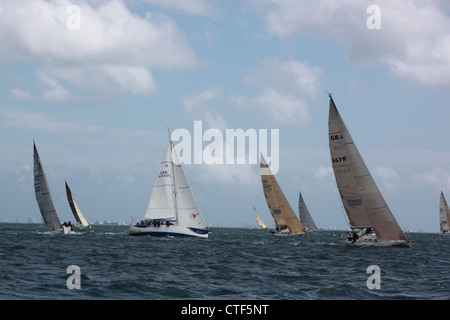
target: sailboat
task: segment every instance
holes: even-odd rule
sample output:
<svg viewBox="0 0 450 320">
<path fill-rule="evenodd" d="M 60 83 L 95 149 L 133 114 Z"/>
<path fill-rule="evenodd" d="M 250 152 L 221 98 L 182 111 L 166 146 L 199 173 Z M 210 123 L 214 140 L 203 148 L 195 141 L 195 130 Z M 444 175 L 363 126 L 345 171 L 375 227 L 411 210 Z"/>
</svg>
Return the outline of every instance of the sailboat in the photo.
<svg viewBox="0 0 450 320">
<path fill-rule="evenodd" d="M 59 218 L 55 208 L 46 177 L 44 170 L 42 166 L 38 152 L 34 141 L 33 140 L 34 156 L 34 182 L 35 194 L 36 198 L 44 223 L 52 226 L 52 233 L 62 233 L 67 234 L 71 232 L 71 228 L 62 225 Z"/>
<path fill-rule="evenodd" d="M 148 235 L 155 236 L 185 236 L 207 238 L 209 232 L 185 175 L 171 138 L 171 133 L 169 128 L 169 144 L 163 157 L 155 179 L 148 206 L 145 215 L 145 219 L 135 225 L 131 224 L 129 230 L 129 235 L 136 236 Z"/>
<path fill-rule="evenodd" d="M 299 196 L 299 200 L 298 205 L 300 221 L 304 226 L 307 231 L 317 231 L 318 229 L 312 218 L 304 200 L 300 191 Z"/>
<path fill-rule="evenodd" d="M 83 213 L 75 200 L 71 191 L 67 183 L 65 181 L 65 185 L 67 197 L 70 207 L 75 218 L 78 224 L 77 227 L 88 227 L 90 226 Z"/>
<path fill-rule="evenodd" d="M 259 215 L 255 208 L 256 207 L 253 207 L 253 211 L 254 211 L 255 218 L 259 227 L 263 229 L 266 229 L 267 227 L 262 220 Z"/>
<path fill-rule="evenodd" d="M 440 227 L 440 235 L 450 235 L 449 229 L 449 225 L 448 221 L 450 220 L 450 209 L 444 196 L 442 191 L 441 190 L 440 203 L 439 213 Z"/>
<path fill-rule="evenodd" d="M 344 123 L 331 95 L 329 94 L 330 99 L 329 118 L 329 144 L 333 170 L 341 199 L 350 223 L 353 234 L 348 233 L 343 236 L 347 244 L 358 246 L 372 245 L 381 246 L 410 246 L 408 238 L 400 227 L 374 181 Z"/>
<path fill-rule="evenodd" d="M 306 231 L 295 214 L 277 182 L 265 160 L 262 154 L 261 155 L 260 168 L 262 184 L 265 197 L 270 211 L 276 225 L 276 230 L 271 230 L 271 234 L 280 236 L 291 235 L 305 235 Z"/>
</svg>

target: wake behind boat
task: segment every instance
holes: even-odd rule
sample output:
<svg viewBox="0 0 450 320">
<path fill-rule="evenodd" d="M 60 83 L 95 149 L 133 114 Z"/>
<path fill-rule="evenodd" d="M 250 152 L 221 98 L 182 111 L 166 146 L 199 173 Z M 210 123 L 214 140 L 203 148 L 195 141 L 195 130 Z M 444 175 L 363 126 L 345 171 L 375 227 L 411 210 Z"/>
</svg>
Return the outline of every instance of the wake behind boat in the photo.
<svg viewBox="0 0 450 320">
<path fill-rule="evenodd" d="M 129 230 L 129 235 L 134 236 L 141 236 L 145 235 L 156 236 L 182 236 L 208 238 L 208 230 L 185 175 L 171 138 L 171 134 L 169 129 L 169 143 L 165 153 L 161 161 L 160 167 L 156 176 L 149 202 L 145 215 L 145 219 L 134 225 L 131 223 Z"/>
<path fill-rule="evenodd" d="M 357 246 L 410 246 L 409 241 L 397 222 L 386 203 L 365 164 L 336 107 L 331 94 L 329 94 L 330 99 L 329 120 L 329 144 L 333 170 L 341 199 L 354 233 L 343 236 L 345 242 L 350 245 Z"/>
<path fill-rule="evenodd" d="M 295 235 L 300 236 L 306 234 L 306 231 L 295 214 L 277 182 L 261 153 L 260 169 L 261 173 L 261 177 L 265 198 L 273 218 L 276 225 L 276 230 L 269 230 L 273 235 L 280 236 L 291 236 Z"/>
<path fill-rule="evenodd" d="M 61 233 L 67 234 L 72 232 L 71 227 L 62 225 L 55 208 L 46 177 L 44 170 L 42 166 L 38 152 L 35 144 L 33 140 L 34 160 L 34 182 L 35 194 L 38 205 L 43 219 L 45 224 L 52 226 L 52 233 L 56 234 Z"/>
</svg>

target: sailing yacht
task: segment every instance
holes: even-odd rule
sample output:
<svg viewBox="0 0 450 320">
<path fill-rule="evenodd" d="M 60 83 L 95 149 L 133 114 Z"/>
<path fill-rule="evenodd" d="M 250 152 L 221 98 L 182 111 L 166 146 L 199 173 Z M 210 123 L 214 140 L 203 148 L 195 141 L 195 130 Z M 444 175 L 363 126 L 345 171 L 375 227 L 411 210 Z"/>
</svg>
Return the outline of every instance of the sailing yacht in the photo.
<svg viewBox="0 0 450 320">
<path fill-rule="evenodd" d="M 83 213 L 75 200 L 71 191 L 67 183 L 65 181 L 65 185 L 67 197 L 70 207 L 75 218 L 78 224 L 76 227 L 88 227 L 90 226 Z"/>
<path fill-rule="evenodd" d="M 450 235 L 449 227 L 449 223 L 448 222 L 450 219 L 450 209 L 444 196 L 443 192 L 441 190 L 440 203 L 439 213 L 440 229 L 440 235 Z"/>
<path fill-rule="evenodd" d="M 317 231 L 318 229 L 312 218 L 301 193 L 300 191 L 299 195 L 299 199 L 298 206 L 300 220 L 302 224 L 303 224 L 306 230 L 310 232 Z"/>
<path fill-rule="evenodd" d="M 347 244 L 358 246 L 374 245 L 379 246 L 410 246 L 408 238 L 400 227 L 376 185 L 343 121 L 330 93 L 329 116 L 329 144 L 333 170 L 341 199 L 350 222 L 353 233 L 342 236 Z"/>
<path fill-rule="evenodd" d="M 256 207 L 253 207 L 253 211 L 254 211 L 255 218 L 259 227 L 263 229 L 266 229 L 267 227 L 262 220 L 259 215 L 255 208 Z"/>
<path fill-rule="evenodd" d="M 163 157 L 155 179 L 148 206 L 145 215 L 145 219 L 135 225 L 131 224 L 129 230 L 129 235 L 134 236 L 150 235 L 151 236 L 185 236 L 207 238 L 209 232 L 187 180 L 171 138 L 171 133 L 169 128 L 169 144 Z"/>
<path fill-rule="evenodd" d="M 52 226 L 52 233 L 62 233 L 67 234 L 71 232 L 71 228 L 62 225 L 59 218 L 55 208 L 46 177 L 44 170 L 42 166 L 38 152 L 34 141 L 33 140 L 34 158 L 34 182 L 35 194 L 36 198 L 44 223 Z"/>
<path fill-rule="evenodd" d="M 262 154 L 261 155 L 260 168 L 262 184 L 265 197 L 270 211 L 276 225 L 276 230 L 271 230 L 271 234 L 279 236 L 294 235 L 305 235 L 306 231 L 295 214 L 273 175 Z"/>
</svg>

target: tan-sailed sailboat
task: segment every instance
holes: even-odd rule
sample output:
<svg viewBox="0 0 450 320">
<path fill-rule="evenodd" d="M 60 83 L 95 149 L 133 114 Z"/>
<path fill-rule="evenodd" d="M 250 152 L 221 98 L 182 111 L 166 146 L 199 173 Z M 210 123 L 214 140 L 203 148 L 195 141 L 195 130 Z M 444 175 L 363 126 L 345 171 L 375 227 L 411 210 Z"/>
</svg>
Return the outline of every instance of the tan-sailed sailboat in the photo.
<svg viewBox="0 0 450 320">
<path fill-rule="evenodd" d="M 264 158 L 261 153 L 260 167 L 262 184 L 265 197 L 269 208 L 274 220 L 276 227 L 276 231 L 270 230 L 273 235 L 287 236 L 290 235 L 305 235 L 306 231 L 295 214 L 286 198 L 272 173 Z"/>
<path fill-rule="evenodd" d="M 410 246 L 409 241 L 407 237 L 400 227 L 380 192 L 363 160 L 338 111 L 330 93 L 329 95 L 330 99 L 329 114 L 329 144 L 333 170 L 341 199 L 353 231 L 352 235 L 348 234 L 344 237 L 347 244 L 359 246 L 371 245 L 382 246 Z"/>
<path fill-rule="evenodd" d="M 440 235 L 450 235 L 449 227 L 449 223 L 448 222 L 450 219 L 450 209 L 442 191 L 441 190 L 440 203 L 439 213 L 440 229 Z"/>
<path fill-rule="evenodd" d="M 256 207 L 253 207 L 253 211 L 254 211 L 255 218 L 259 227 L 263 229 L 266 229 L 267 227 L 262 220 L 259 215 L 255 208 Z"/>
</svg>

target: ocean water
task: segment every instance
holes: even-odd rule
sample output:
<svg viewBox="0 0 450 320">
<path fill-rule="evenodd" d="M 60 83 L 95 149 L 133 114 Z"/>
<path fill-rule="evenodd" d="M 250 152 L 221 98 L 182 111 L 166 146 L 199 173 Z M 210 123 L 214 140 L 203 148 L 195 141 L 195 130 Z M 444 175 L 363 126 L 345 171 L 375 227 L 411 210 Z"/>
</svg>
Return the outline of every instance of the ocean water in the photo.
<svg viewBox="0 0 450 320">
<path fill-rule="evenodd" d="M 112 225 L 95 225 L 90 228 L 68 235 L 51 235 L 46 225 L 34 224 L 0 223 L 0 300 L 140 300 L 306 300 L 387 300 L 410 299 L 445 300 L 450 298 L 450 237 L 427 233 L 410 233 L 411 248 L 383 248 L 377 247 L 357 248 L 345 246 L 340 239 L 342 231 L 322 231 L 310 233 L 308 237 L 272 237 L 268 230 L 236 228 L 211 228 L 209 239 L 183 238 L 130 237 L 127 233 L 128 226 Z M 72 279 L 77 275 L 66 269 L 74 264 L 80 269 L 79 283 Z M 370 266 L 378 266 L 379 275 L 367 271 Z M 379 284 L 379 288 L 369 288 L 371 284 Z M 78 288 L 68 289 L 77 284 Z"/>
</svg>

